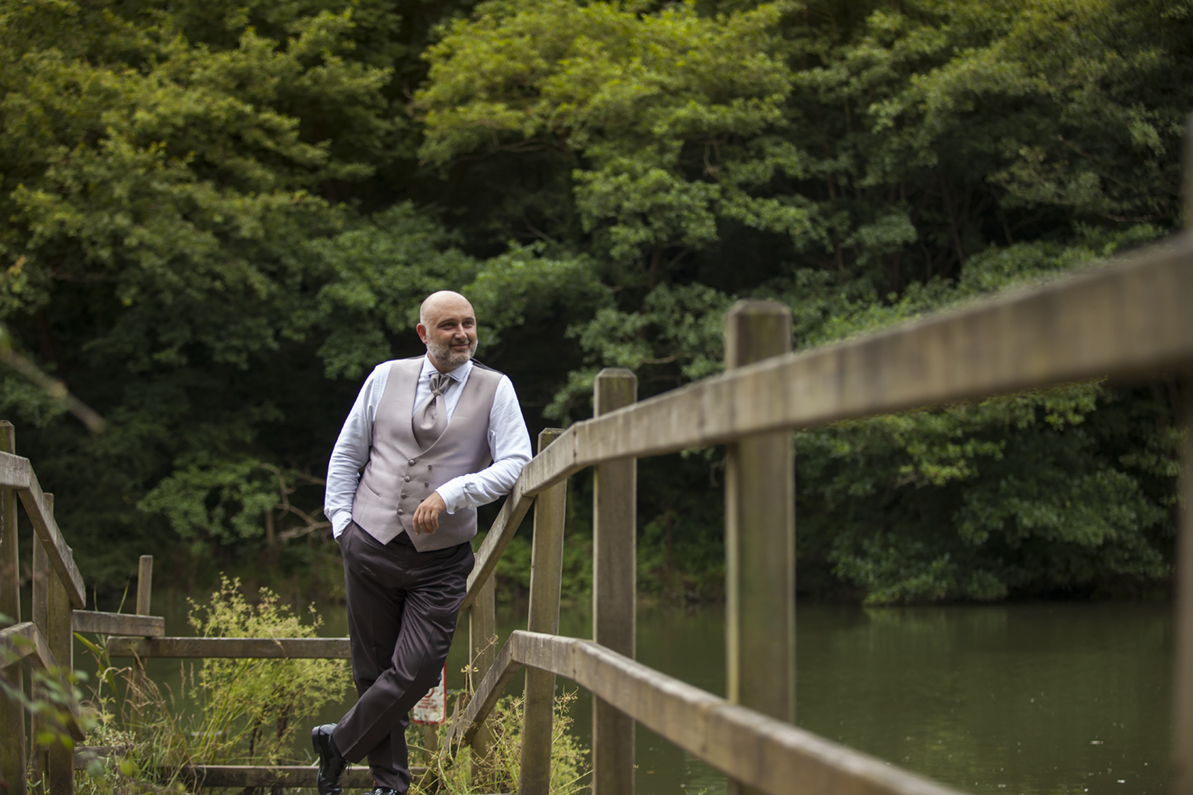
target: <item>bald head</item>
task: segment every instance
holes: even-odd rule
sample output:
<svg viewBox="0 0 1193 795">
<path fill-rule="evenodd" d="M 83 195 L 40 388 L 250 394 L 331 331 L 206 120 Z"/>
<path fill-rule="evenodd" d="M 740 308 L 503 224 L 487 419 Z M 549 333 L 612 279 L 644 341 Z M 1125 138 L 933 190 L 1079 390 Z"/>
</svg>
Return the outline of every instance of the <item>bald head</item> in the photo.
<svg viewBox="0 0 1193 795">
<path fill-rule="evenodd" d="M 467 314 L 472 315 L 473 311 L 471 305 L 464 296 L 456 292 L 448 290 L 443 290 L 432 293 L 425 298 L 420 307 L 419 323 L 425 326 L 428 325 L 428 320 L 430 313 L 439 312 L 450 309 L 466 307 Z"/>
<path fill-rule="evenodd" d="M 474 355 L 477 345 L 476 322 L 473 307 L 463 296 L 456 292 L 444 290 L 432 294 L 425 299 L 420 308 L 420 321 L 417 327 L 418 334 L 427 347 L 429 359 L 442 372 L 450 372 L 467 362 Z"/>
</svg>

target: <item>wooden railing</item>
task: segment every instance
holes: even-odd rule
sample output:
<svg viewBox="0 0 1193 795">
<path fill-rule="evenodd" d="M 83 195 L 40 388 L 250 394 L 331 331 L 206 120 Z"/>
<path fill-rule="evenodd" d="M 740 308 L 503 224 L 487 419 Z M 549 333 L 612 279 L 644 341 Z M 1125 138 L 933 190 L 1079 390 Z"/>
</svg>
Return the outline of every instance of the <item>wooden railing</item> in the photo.
<svg viewBox="0 0 1193 795">
<path fill-rule="evenodd" d="M 539 437 L 539 453 L 525 468 L 478 551 L 464 604 L 475 666 L 474 697 L 448 730 L 448 742 L 487 752 L 485 720 L 518 668 L 527 667 L 520 794 L 545 795 L 548 790 L 554 677 L 565 676 L 594 693 L 593 790 L 597 795 L 633 793 L 633 726 L 636 721 L 727 774 L 735 792 L 944 795 L 952 790 L 794 727 L 794 508 L 791 430 L 1100 377 L 1124 381 L 1164 372 L 1187 378 L 1193 371 L 1193 235 L 1185 233 L 1103 267 L 1036 289 L 1011 294 L 839 344 L 791 354 L 788 310 L 773 302 L 744 302 L 733 308 L 726 321 L 726 373 L 638 403 L 632 373 L 607 369 L 596 379 L 595 418 Z M 726 444 L 727 699 L 719 698 L 634 662 L 636 459 L 716 444 Z M 19 617 L 14 493 L 19 496 L 36 531 L 35 575 L 34 619 L 0 632 L 0 642 L 39 665 L 70 664 L 70 628 L 141 637 L 108 641 L 111 656 L 348 657 L 346 639 L 169 639 L 151 617 L 83 613 L 83 583 L 28 461 L 15 456 L 10 425 L 0 455 L 0 564 L 10 573 L 0 594 L 0 612 Z M 1193 451 L 1193 433 L 1186 436 L 1179 549 L 1174 714 L 1175 793 L 1193 795 Z M 594 467 L 594 625 L 592 641 L 558 637 L 567 477 Z M 532 505 L 535 509 L 529 623 L 494 654 L 494 572 L 498 559 Z M 14 792 L 23 792 L 25 742 L 19 709 L 0 703 L 0 768 Z M 209 770 L 207 786 L 311 785 L 312 768 Z M 52 793 L 71 791 L 66 759 L 45 760 Z M 353 769 L 347 786 L 370 786 L 365 769 Z M 1187 389 L 1183 418 L 1193 417 L 1193 389 Z M 147 586 L 137 611 L 148 613 Z M 1185 180 L 1193 196 L 1193 166 Z"/>
<path fill-rule="evenodd" d="M 944 794 L 949 789 L 794 727 L 794 513 L 791 430 L 1098 378 L 1122 381 L 1158 374 L 1193 375 L 1193 235 L 1187 232 L 1083 274 L 830 346 L 790 354 L 790 319 L 784 306 L 769 302 L 744 302 L 733 308 L 726 321 L 726 373 L 635 404 L 633 375 L 606 369 L 596 379 L 595 418 L 540 437 L 540 453 L 527 465 L 478 553 L 466 600 L 474 654 L 484 648 L 493 632 L 493 570 L 525 513 L 536 505 L 529 631 L 515 631 L 495 659 L 481 657 L 475 697 L 449 731 L 449 741 L 485 752 L 484 721 L 517 669 L 527 667 L 520 795 L 548 793 L 553 678 L 563 675 L 594 693 L 593 794 L 620 795 L 633 792 L 633 720 L 727 774 L 733 792 L 798 793 Z M 726 444 L 727 699 L 721 699 L 634 662 L 634 507 L 635 459 L 717 444 Z M 566 478 L 594 466 L 594 640 L 556 637 Z M 1193 794 L 1193 432 L 1186 437 L 1178 568 L 1174 719 L 1175 793 Z M 1186 195 L 1193 197 L 1193 151 L 1187 155 Z M 1193 418 L 1193 383 L 1182 408 L 1186 424 Z"/>
<path fill-rule="evenodd" d="M 85 602 L 84 582 L 53 516 L 53 495 L 44 493 L 29 461 L 15 455 L 15 430 L 9 422 L 0 422 L 0 612 L 9 619 L 9 625 L 0 632 L 0 647 L 6 651 L 9 664 L 5 673 L 16 687 L 23 687 L 24 660 L 48 672 L 65 673 L 73 668 L 72 641 L 74 632 L 151 636 L 164 634 L 164 619 L 145 615 L 125 615 L 81 610 Z M 60 744 L 29 754 L 28 735 L 36 736 L 40 726 L 34 719 L 27 736 L 25 711 L 17 702 L 0 698 L 0 772 L 9 793 L 25 793 L 28 767 L 32 762 L 34 779 L 45 784 L 51 795 L 73 793 L 74 751 Z M 20 562 L 17 528 L 17 502 L 19 498 L 34 529 L 32 557 L 32 621 L 20 622 Z M 143 558 L 140 587 L 147 601 L 152 565 Z M 65 724 L 76 743 L 85 739 L 77 722 L 69 719 Z"/>
<path fill-rule="evenodd" d="M 91 633 L 107 637 L 106 652 L 110 658 L 133 658 L 134 676 L 144 676 L 144 662 L 150 658 L 291 658 L 350 659 L 348 638 L 213 638 L 165 637 L 165 618 L 150 615 L 152 592 L 152 557 L 140 557 L 135 615 L 84 610 L 84 583 L 53 516 L 53 496 L 42 492 L 29 460 L 16 456 L 13 425 L 0 421 L 0 580 L 0 613 L 14 620 L 20 616 L 20 561 L 17 538 L 17 500 L 18 496 L 35 530 L 32 554 L 32 621 L 13 623 L 0 631 L 0 648 L 7 652 L 7 676 L 17 687 L 23 686 L 25 662 L 47 671 L 65 672 L 73 669 L 72 633 Z M 46 751 L 28 740 L 40 728 L 35 720 L 30 724 L 21 704 L 0 697 L 0 773 L 9 795 L 24 795 L 30 778 L 51 795 L 71 795 L 74 791 L 74 772 L 95 755 L 121 753 L 123 749 L 57 745 Z M 231 766 L 196 764 L 179 771 L 191 787 L 315 787 L 315 769 L 308 765 L 276 766 Z M 368 767 L 351 766 L 344 777 L 345 787 L 373 788 Z M 85 739 L 77 723 L 68 721 L 67 728 L 77 744 Z M 415 767 L 412 772 L 419 775 L 426 769 Z"/>
</svg>

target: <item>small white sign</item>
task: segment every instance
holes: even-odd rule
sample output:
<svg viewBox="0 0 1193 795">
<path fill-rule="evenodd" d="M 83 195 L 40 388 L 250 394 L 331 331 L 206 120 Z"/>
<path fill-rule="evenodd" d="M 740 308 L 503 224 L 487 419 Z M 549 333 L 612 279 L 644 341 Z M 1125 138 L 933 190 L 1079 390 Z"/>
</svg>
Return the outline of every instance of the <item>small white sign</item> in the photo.
<svg viewBox="0 0 1193 795">
<path fill-rule="evenodd" d="M 441 724 L 446 722 L 446 665 L 445 665 L 438 685 L 432 688 L 412 709 L 411 717 L 415 724 Z"/>
</svg>

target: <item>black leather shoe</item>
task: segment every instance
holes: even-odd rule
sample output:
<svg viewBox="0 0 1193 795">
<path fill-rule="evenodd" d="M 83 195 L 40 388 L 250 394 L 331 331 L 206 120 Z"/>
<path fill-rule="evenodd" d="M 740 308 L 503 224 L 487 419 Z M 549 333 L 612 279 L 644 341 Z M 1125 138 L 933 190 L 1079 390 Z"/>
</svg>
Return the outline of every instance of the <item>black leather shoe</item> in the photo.
<svg viewBox="0 0 1193 795">
<path fill-rule="evenodd" d="M 369 795 L 402 795 L 397 790 L 390 788 L 376 787 L 367 794 Z"/>
<path fill-rule="evenodd" d="M 341 777 L 348 763 L 335 747 L 331 736 L 336 724 L 326 724 L 312 729 L 311 736 L 314 749 L 319 761 L 317 776 L 317 788 L 319 795 L 342 795 Z"/>
</svg>

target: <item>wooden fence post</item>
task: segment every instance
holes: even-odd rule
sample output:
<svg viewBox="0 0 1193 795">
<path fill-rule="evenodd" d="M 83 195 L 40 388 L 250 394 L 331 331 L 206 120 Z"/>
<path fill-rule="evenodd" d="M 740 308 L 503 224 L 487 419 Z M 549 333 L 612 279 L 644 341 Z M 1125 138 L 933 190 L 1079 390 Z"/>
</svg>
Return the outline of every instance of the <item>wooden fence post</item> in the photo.
<svg viewBox="0 0 1193 795">
<path fill-rule="evenodd" d="M 11 489 L 0 489 L 0 613 L 9 618 L 0 628 L 20 622 L 20 577 L 17 520 L 17 493 Z M 0 697 L 0 764 L 0 779 L 7 783 L 8 795 L 26 795 L 26 743 L 25 716 L 21 704 Z M 0 451 L 15 454 L 15 428 L 7 421 L 0 421 Z M 23 665 L 19 663 L 4 669 L 3 674 L 15 688 L 24 688 Z"/>
<path fill-rule="evenodd" d="M 496 655 L 495 643 L 496 629 L 495 604 L 495 588 L 496 572 L 486 579 L 469 610 L 469 641 L 470 655 L 469 684 L 471 692 L 475 695 L 477 687 L 492 666 Z M 491 734 L 487 724 L 480 726 L 471 743 L 472 774 L 474 779 L 483 773 L 490 748 Z"/>
<path fill-rule="evenodd" d="M 567 479 L 537 494 L 535 505 L 528 629 L 532 632 L 558 634 Z M 552 673 L 527 667 L 526 672 L 519 795 L 549 795 L 555 677 Z M 562 429 L 545 429 L 539 435 L 539 454 L 562 433 Z"/>
<path fill-rule="evenodd" d="M 34 622 L 44 638 L 64 677 L 73 669 L 72 607 L 66 588 L 49 562 L 49 557 L 39 537 L 33 534 L 33 569 L 32 614 Z M 73 751 L 57 743 L 48 749 L 35 748 L 35 777 L 42 780 L 39 791 L 47 780 L 49 795 L 74 795 Z M 53 494 L 45 493 L 47 511 L 52 517 L 54 510 Z M 35 737 L 40 723 L 34 720 L 32 733 Z"/>
<path fill-rule="evenodd" d="M 141 555 L 139 561 L 135 609 L 137 615 L 151 615 L 153 564 L 153 555 Z M 133 685 L 130 695 L 133 719 L 139 724 L 144 717 L 143 710 L 149 683 L 145 659 L 138 657 L 133 660 L 131 681 Z"/>
<path fill-rule="evenodd" d="M 153 555 L 142 555 L 139 560 L 138 581 L 136 596 L 136 614 L 141 615 L 151 615 L 152 582 L 153 572 Z"/>
<path fill-rule="evenodd" d="M 593 497 L 593 638 L 595 642 L 631 659 L 635 659 L 636 623 L 636 459 L 629 458 L 597 465 L 594 469 Z M 634 721 L 601 699 L 593 697 L 593 795 L 631 795 L 634 791 Z M 633 403 L 637 400 L 637 381 L 635 375 L 627 369 L 605 368 L 598 374 L 594 387 L 594 416 L 600 416 Z"/>
<path fill-rule="evenodd" d="M 1177 548 L 1176 575 L 1177 604 L 1176 609 L 1176 636 L 1174 683 L 1174 792 L 1178 795 L 1193 795 L 1193 669 L 1193 558 L 1193 374 L 1187 374 L 1182 386 L 1186 394 L 1183 403 L 1185 438 L 1181 484 L 1182 505 Z"/>
<path fill-rule="evenodd" d="M 727 700 L 782 720 L 795 720 L 795 585 L 794 454 L 789 430 L 743 438 L 727 446 L 726 471 L 726 596 Z M 725 359 L 726 371 L 791 351 L 791 316 L 788 308 L 775 301 L 738 302 L 726 316 Z M 731 780 L 729 790 L 732 795 L 754 791 Z M 783 395 L 756 395 L 756 401 L 783 400 Z M 738 412 L 751 412 L 753 405 L 733 406 Z"/>
<path fill-rule="evenodd" d="M 1173 719 L 1174 723 L 1174 792 L 1178 795 L 1193 795 L 1193 372 L 1186 372 L 1182 386 L 1185 392 L 1183 404 L 1185 439 L 1181 485 L 1182 506 L 1178 531 L 1176 588 L 1177 592 Z M 1184 215 L 1186 233 L 1193 233 L 1193 114 L 1186 125 L 1184 157 Z"/>
</svg>

